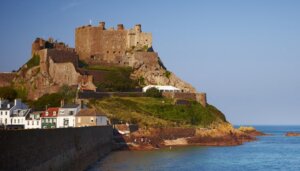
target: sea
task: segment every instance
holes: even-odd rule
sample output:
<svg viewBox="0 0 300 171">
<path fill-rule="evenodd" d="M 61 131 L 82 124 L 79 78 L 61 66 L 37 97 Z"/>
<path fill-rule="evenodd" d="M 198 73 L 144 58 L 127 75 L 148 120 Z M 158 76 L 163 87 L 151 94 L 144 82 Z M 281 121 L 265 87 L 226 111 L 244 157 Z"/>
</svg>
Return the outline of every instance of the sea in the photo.
<svg viewBox="0 0 300 171">
<path fill-rule="evenodd" d="M 150 151 L 119 151 L 113 152 L 103 159 L 90 166 L 87 170 L 90 171 L 178 171 L 184 170 L 191 171 L 240 171 L 277 170 L 300 171 L 300 137 L 286 137 L 285 132 L 300 132 L 300 126 L 253 126 L 258 130 L 271 135 L 258 137 L 257 141 L 246 143 L 240 146 L 220 147 L 199 147 L 195 146 L 189 147 L 181 147 L 169 149 L 165 149 Z"/>
</svg>

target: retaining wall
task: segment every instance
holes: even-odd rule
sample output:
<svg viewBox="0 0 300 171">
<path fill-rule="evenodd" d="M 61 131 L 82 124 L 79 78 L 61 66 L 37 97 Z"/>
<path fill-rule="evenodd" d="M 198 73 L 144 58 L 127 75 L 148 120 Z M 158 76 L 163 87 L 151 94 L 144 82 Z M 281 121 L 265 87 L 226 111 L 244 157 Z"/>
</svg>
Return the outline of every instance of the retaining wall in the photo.
<svg viewBox="0 0 300 171">
<path fill-rule="evenodd" d="M 96 127 L 73 128 L 51 129 L 22 130 L 10 131 L 0 131 L 0 170 L 70 170 L 75 171 L 83 170 L 91 164 L 110 152 L 112 147 L 112 126 L 94 126 Z"/>
</svg>

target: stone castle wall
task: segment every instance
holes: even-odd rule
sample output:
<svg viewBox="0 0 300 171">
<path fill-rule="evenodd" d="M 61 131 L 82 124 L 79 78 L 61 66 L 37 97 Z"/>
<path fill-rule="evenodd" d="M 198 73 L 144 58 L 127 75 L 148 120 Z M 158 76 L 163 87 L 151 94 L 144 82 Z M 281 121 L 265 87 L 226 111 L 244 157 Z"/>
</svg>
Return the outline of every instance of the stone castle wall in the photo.
<svg viewBox="0 0 300 171">
<path fill-rule="evenodd" d="M 95 127 L 74 128 L 52 129 L 41 129 L 29 130 L 7 131 L 0 131 L 0 149 L 1 153 L 0 158 L 0 170 L 68 170 L 77 171 L 86 169 L 91 164 L 96 161 L 101 157 L 110 152 L 112 148 L 112 140 L 113 132 L 111 126 L 99 126 Z"/>
<path fill-rule="evenodd" d="M 110 29 L 106 30 L 104 23 L 100 23 L 98 27 L 89 26 L 85 26 L 76 28 L 75 33 L 75 48 L 81 60 L 82 60 L 90 64 L 115 65 L 124 66 L 124 58 L 127 52 L 136 47 L 152 47 L 152 37 L 151 33 L 145 33 L 141 32 L 141 26 L 137 25 L 134 29 L 126 30 L 122 27 L 118 26 L 118 30 Z"/>
<path fill-rule="evenodd" d="M 207 105 L 206 93 L 187 93 L 177 92 L 179 93 L 175 92 L 163 92 L 162 95 L 167 98 L 173 99 L 177 100 L 175 99 L 186 100 L 191 100 L 199 102 L 203 107 L 206 107 Z"/>
</svg>

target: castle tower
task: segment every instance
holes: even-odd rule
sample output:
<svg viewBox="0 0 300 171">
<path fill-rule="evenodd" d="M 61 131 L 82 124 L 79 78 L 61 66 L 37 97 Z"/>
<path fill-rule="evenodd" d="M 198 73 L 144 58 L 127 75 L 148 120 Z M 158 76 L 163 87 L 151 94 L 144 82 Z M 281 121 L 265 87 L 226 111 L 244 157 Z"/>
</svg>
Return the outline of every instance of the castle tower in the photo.
<svg viewBox="0 0 300 171">
<path fill-rule="evenodd" d="M 105 30 L 105 22 L 101 21 L 103 22 L 99 22 L 99 27 L 101 30 Z"/>
<path fill-rule="evenodd" d="M 141 28 L 141 24 L 136 24 L 134 28 L 136 32 L 140 32 L 138 33 L 142 32 Z"/>
</svg>

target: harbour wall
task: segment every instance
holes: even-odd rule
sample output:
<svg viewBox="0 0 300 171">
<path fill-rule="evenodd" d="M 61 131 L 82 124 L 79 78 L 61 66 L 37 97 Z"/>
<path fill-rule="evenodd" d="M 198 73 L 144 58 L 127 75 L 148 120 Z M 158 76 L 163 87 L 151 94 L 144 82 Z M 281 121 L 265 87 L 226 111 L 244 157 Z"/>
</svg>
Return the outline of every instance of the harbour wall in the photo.
<svg viewBox="0 0 300 171">
<path fill-rule="evenodd" d="M 86 169 L 89 165 L 109 153 L 112 149 L 112 142 L 113 132 L 111 126 L 96 126 L 94 127 L 72 128 L 50 129 L 20 130 L 0 131 L 0 170 L 67 170 L 77 171 Z"/>
</svg>

